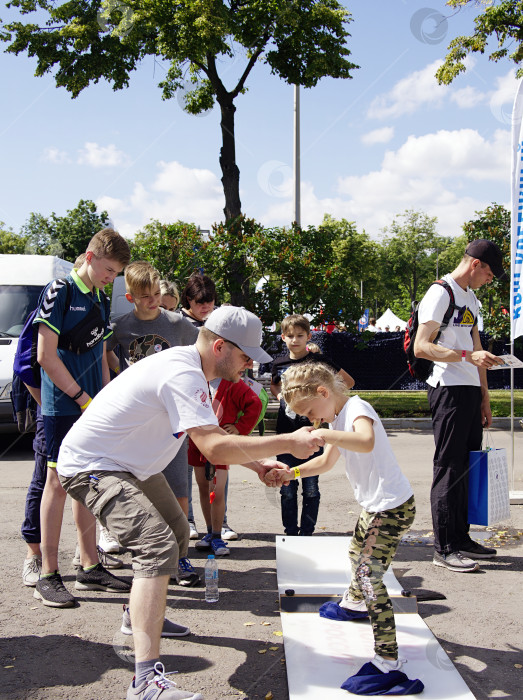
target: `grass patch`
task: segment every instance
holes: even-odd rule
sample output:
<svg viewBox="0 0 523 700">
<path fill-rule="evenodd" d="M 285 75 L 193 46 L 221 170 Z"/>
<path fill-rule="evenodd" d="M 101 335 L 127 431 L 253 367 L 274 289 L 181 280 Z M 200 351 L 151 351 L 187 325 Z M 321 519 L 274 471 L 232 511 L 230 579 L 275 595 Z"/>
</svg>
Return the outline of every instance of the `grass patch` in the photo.
<svg viewBox="0 0 523 700">
<path fill-rule="evenodd" d="M 360 391 L 356 392 L 360 397 L 371 404 L 382 418 L 417 417 L 430 417 L 430 411 L 426 391 L 410 391 Z M 489 392 L 492 413 L 493 417 L 510 417 L 510 390 L 493 390 Z M 523 390 L 514 390 L 514 414 L 517 418 L 523 415 Z"/>
</svg>

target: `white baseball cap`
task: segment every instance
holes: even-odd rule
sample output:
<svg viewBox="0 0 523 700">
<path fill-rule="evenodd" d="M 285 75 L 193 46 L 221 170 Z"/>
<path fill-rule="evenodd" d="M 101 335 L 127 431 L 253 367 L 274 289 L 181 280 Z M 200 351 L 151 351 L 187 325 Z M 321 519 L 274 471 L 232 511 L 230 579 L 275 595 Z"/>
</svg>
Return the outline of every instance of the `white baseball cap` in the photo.
<svg viewBox="0 0 523 700">
<path fill-rule="evenodd" d="M 253 360 L 262 363 L 272 361 L 272 357 L 260 347 L 262 340 L 262 322 L 256 315 L 242 307 L 226 305 L 214 310 L 209 316 L 204 324 L 207 329 L 238 347 Z"/>
</svg>

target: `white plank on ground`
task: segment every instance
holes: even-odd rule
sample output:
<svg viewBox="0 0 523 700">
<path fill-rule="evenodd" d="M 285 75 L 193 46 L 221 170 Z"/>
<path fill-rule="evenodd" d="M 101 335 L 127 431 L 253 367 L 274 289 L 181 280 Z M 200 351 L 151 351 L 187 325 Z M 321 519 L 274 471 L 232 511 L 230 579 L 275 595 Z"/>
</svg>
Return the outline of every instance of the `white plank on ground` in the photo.
<svg viewBox="0 0 523 700">
<path fill-rule="evenodd" d="M 372 631 L 369 621 L 345 622 L 327 620 L 314 613 L 282 613 L 281 617 L 285 651 L 290 700 L 341 700 L 348 697 L 358 697 L 340 688 L 341 684 L 374 656 Z M 349 537 L 298 537 L 276 536 L 276 547 L 278 589 L 281 596 L 290 588 L 297 594 L 341 594 L 349 584 L 348 555 Z M 474 700 L 474 697 L 435 637 L 419 615 L 410 613 L 395 615 L 400 655 L 408 660 L 404 670 L 410 679 L 419 678 L 426 685 L 422 695 L 402 696 L 424 700 Z M 390 595 L 400 595 L 401 587 L 390 568 L 384 578 Z"/>
</svg>

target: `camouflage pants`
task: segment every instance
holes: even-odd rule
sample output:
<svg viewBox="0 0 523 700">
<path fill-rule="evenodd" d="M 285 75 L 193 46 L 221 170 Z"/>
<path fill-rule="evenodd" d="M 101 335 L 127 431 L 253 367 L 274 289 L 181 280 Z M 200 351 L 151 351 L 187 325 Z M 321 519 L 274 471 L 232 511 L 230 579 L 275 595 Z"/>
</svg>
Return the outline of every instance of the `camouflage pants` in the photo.
<svg viewBox="0 0 523 700">
<path fill-rule="evenodd" d="M 383 576 L 394 556 L 402 536 L 408 531 L 414 521 L 415 511 L 414 495 L 402 505 L 387 511 L 372 513 L 363 510 L 359 517 L 349 549 L 352 575 L 349 590 L 351 598 L 355 600 L 365 600 L 373 630 L 375 652 L 383 656 L 397 657 L 398 649 L 392 604 L 383 581 Z"/>
</svg>

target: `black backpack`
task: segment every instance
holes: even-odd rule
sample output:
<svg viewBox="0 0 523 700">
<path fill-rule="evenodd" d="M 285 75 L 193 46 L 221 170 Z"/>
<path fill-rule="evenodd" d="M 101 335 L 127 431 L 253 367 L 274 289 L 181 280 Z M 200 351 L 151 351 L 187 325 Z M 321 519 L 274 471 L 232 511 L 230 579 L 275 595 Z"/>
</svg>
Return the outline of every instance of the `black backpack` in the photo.
<svg viewBox="0 0 523 700">
<path fill-rule="evenodd" d="M 407 356 L 407 361 L 410 374 L 415 378 L 426 382 L 432 371 L 435 362 L 423 358 L 419 358 L 414 355 L 414 347 L 415 339 L 419 324 L 418 311 L 419 307 L 419 303 L 414 301 L 412 304 L 412 311 L 405 330 L 404 343 L 404 350 Z M 461 308 L 455 304 L 455 298 L 451 287 L 445 280 L 439 280 L 431 284 L 436 284 L 443 287 L 448 292 L 450 299 L 449 306 L 444 316 L 438 332 L 432 343 L 436 343 L 440 336 L 442 331 L 447 327 L 452 317 L 455 310 Z"/>
</svg>

